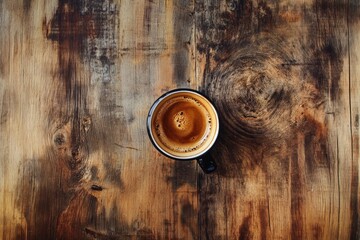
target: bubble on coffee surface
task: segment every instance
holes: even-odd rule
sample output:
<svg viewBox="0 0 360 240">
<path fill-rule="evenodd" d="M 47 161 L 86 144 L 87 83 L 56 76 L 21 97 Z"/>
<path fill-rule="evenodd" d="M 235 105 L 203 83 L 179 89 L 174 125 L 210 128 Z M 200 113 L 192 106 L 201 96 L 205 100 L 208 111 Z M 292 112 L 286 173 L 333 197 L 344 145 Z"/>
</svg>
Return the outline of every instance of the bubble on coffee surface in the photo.
<svg viewBox="0 0 360 240">
<path fill-rule="evenodd" d="M 207 140 L 211 129 L 211 118 L 209 112 L 203 104 L 194 98 L 187 96 L 181 96 L 172 98 L 165 102 L 157 114 L 154 121 L 155 131 L 159 141 L 168 148 L 174 152 L 185 153 L 195 151 L 201 147 Z"/>
<path fill-rule="evenodd" d="M 160 125 L 158 121 L 155 121 L 155 131 L 157 136 L 160 137 L 161 136 L 160 129 L 159 130 L 160 126 Z"/>
<path fill-rule="evenodd" d="M 184 116 L 184 112 L 182 111 L 181 111 L 177 113 L 176 114 L 174 117 L 175 124 L 179 129 L 184 130 L 186 128 L 188 121 L 186 118 L 186 116 Z"/>
</svg>

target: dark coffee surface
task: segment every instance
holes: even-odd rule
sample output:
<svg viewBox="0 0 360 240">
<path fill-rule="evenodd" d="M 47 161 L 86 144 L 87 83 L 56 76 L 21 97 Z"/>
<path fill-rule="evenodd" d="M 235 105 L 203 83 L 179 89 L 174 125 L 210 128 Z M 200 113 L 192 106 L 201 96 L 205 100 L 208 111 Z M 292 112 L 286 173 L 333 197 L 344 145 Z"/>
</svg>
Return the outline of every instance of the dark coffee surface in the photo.
<svg viewBox="0 0 360 240">
<path fill-rule="evenodd" d="M 206 130 L 207 124 L 206 125 L 207 118 L 204 112 L 200 107 L 191 102 L 185 101 L 180 101 L 169 106 L 164 113 L 162 119 L 159 119 L 161 124 L 163 125 L 164 131 L 168 139 L 180 145 L 185 144 L 196 144 L 204 135 Z"/>
<path fill-rule="evenodd" d="M 156 115 L 154 125 L 157 139 L 165 146 L 171 150 L 177 152 L 189 152 L 194 151 L 201 147 L 208 138 L 211 127 L 211 117 L 203 103 L 196 99 L 186 96 L 177 96 L 164 101 Z"/>
</svg>

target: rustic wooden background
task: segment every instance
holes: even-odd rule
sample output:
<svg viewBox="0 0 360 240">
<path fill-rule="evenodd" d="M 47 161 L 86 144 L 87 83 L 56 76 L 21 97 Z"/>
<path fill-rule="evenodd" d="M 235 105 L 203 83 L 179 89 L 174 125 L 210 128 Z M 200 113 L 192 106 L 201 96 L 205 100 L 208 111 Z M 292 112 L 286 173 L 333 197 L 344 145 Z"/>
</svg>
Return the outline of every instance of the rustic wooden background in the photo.
<svg viewBox="0 0 360 240">
<path fill-rule="evenodd" d="M 359 192 L 360 4 L 358 0 L 268 0 L 195 0 L 173 1 L 147 0 L 0 0 L 0 239 L 360 239 Z M 218 172 L 205 176 L 195 162 L 175 162 L 164 157 L 155 150 L 148 139 L 145 123 L 148 110 L 154 100 L 164 92 L 177 87 L 189 87 L 206 93 L 218 108 L 222 125 L 219 140 L 211 153 L 219 166 Z"/>
</svg>

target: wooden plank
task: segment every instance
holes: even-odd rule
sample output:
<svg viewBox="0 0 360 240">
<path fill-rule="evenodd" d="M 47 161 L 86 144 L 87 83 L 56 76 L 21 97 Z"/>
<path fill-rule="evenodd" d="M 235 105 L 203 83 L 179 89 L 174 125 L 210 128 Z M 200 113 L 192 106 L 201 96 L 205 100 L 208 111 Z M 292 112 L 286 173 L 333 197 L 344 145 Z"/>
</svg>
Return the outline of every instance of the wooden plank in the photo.
<svg viewBox="0 0 360 240">
<path fill-rule="evenodd" d="M 350 80 L 359 76 L 353 66 L 357 45 L 352 39 L 354 51 L 348 48 L 348 30 L 350 26 L 354 33 L 358 31 L 354 14 L 350 25 L 348 12 L 351 7 L 358 14 L 358 6 L 344 1 L 305 1 L 301 2 L 285 1 L 278 2 L 272 1 L 202 1 L 196 5 L 197 50 L 197 77 L 202 79 L 202 90 L 212 98 L 219 110 L 222 124 L 220 139 L 213 152 L 219 163 L 219 172 L 213 176 L 203 176 L 200 182 L 200 234 L 207 239 L 291 239 L 345 239 L 358 235 L 358 163 L 356 129 L 352 124 L 356 122 L 356 80 Z M 349 51 L 354 54 L 349 60 Z"/>
<path fill-rule="evenodd" d="M 2 239 L 25 238 L 29 236 L 29 221 L 33 221 L 28 213 L 35 196 L 31 191 L 41 183 L 46 186 L 47 179 L 40 181 L 42 171 L 31 171 L 40 167 L 41 161 L 36 161 L 38 156 L 44 156 L 47 149 L 49 132 L 43 127 L 48 125 L 47 120 L 48 111 L 46 103 L 50 100 L 52 89 L 46 89 L 47 78 L 55 59 L 51 56 L 50 45 L 43 41 L 42 18 L 32 17 L 32 14 L 44 17 L 51 14 L 51 8 L 42 1 L 30 4 L 25 4 L 21 1 L 1 1 L 1 38 L 0 43 L 1 59 L 0 63 L 1 67 L 0 82 L 1 88 L 0 99 L 1 127 L 0 142 L 1 148 L 0 152 L 1 186 L 0 194 L 1 198 L 0 230 Z M 19 198 L 21 186 L 26 186 L 25 191 L 29 193 L 21 202 Z M 50 212 L 46 218 L 41 210 L 38 216 L 46 221 L 52 217 Z M 52 175 L 53 169 L 44 169 L 48 175 Z M 37 49 L 32 47 L 37 44 Z M 28 9 L 32 8 L 33 12 Z"/>
<path fill-rule="evenodd" d="M 194 162 L 174 162 L 158 154 L 148 140 L 145 123 L 148 110 L 153 101 L 164 92 L 176 87 L 196 87 L 194 70 L 193 5 L 192 1 L 177 3 L 158 1 L 67 1 L 7 1 L 1 1 L 1 61 L 0 109 L 1 117 L 1 150 L 0 231 L 3 239 L 171 239 L 196 239 L 198 235 L 197 220 L 197 168 Z"/>
<path fill-rule="evenodd" d="M 360 238 L 359 203 L 359 163 L 360 159 L 359 150 L 359 112 L 360 110 L 358 94 L 360 90 L 360 72 L 358 68 L 360 59 L 360 48 L 359 44 L 360 38 L 360 24 L 359 20 L 360 12 L 360 4 L 356 1 L 350 1 L 348 21 L 349 27 L 349 81 L 349 87 L 351 127 L 351 131 L 352 137 L 351 141 L 352 145 L 352 153 L 351 160 L 352 158 L 351 181 L 351 200 L 350 204 L 351 214 L 351 226 L 350 239 L 356 239 Z"/>
</svg>

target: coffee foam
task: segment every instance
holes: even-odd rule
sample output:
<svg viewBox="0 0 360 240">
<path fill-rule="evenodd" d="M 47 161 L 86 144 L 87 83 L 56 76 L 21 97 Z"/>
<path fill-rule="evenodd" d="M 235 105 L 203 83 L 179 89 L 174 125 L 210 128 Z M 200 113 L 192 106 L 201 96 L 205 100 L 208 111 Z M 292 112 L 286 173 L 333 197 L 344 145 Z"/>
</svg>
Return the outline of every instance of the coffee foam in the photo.
<svg viewBox="0 0 360 240">
<path fill-rule="evenodd" d="M 205 98 L 189 93 L 179 93 L 164 99 L 162 102 L 161 101 L 154 112 L 152 120 L 152 130 L 154 133 L 154 139 L 161 148 L 173 155 L 178 156 L 190 156 L 204 150 L 211 142 L 216 131 L 215 130 L 212 119 L 217 119 L 209 103 Z"/>
</svg>

